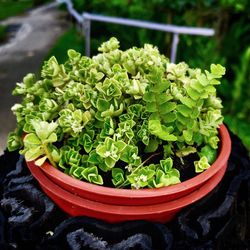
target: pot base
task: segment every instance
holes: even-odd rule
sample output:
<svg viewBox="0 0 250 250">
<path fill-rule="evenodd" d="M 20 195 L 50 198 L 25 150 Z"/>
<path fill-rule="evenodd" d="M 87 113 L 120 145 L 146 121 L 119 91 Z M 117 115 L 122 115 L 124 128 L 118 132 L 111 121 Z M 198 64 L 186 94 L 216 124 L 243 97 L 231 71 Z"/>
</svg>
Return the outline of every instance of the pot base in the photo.
<svg viewBox="0 0 250 250">
<path fill-rule="evenodd" d="M 205 196 L 215 188 L 221 180 L 226 170 L 227 164 L 226 164 L 210 179 L 199 188 L 191 193 L 183 197 L 170 201 L 152 205 L 142 205 L 138 206 L 132 205 L 124 206 L 126 205 L 114 205 L 88 200 L 71 193 L 63 189 L 48 179 L 41 169 L 33 164 L 28 163 L 28 167 L 33 175 L 37 180 L 45 193 L 64 211 L 71 216 L 87 216 L 92 217 L 113 223 L 135 220 L 145 220 L 164 223 L 168 222 L 173 219 L 180 210 Z"/>
<path fill-rule="evenodd" d="M 231 151 L 231 140 L 227 128 L 222 124 L 218 130 L 221 142 L 216 161 L 205 171 L 194 177 L 180 183 L 170 186 L 159 188 L 158 189 L 148 188 L 136 190 L 126 189 L 120 189 L 101 186 L 79 180 L 68 175 L 57 169 L 47 162 L 44 163 L 40 168 L 43 172 L 51 181 L 59 186 L 63 189 L 73 194 L 88 200 L 98 201 L 97 202 L 115 205 L 129 206 L 150 205 L 158 204 L 184 197 L 193 192 L 201 187 L 211 178 L 226 165 Z M 34 164 L 31 162 L 27 162 L 27 164 Z"/>
</svg>

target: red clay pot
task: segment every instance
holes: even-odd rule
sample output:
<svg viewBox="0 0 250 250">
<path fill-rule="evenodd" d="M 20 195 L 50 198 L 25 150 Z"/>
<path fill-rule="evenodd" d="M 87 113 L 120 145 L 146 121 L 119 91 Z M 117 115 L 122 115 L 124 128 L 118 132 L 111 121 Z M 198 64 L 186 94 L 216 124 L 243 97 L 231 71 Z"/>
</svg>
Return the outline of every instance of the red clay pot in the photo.
<svg viewBox="0 0 250 250">
<path fill-rule="evenodd" d="M 198 189 L 183 197 L 170 201 L 152 205 L 142 205 L 138 206 L 127 204 L 129 205 L 116 205 L 93 201 L 79 197 L 63 189 L 58 185 L 52 182 L 39 167 L 35 166 L 33 162 L 29 162 L 28 166 L 33 176 L 37 179 L 45 193 L 63 210 L 71 216 L 79 216 L 81 215 L 93 217 L 112 223 L 116 223 L 124 221 L 135 220 L 146 220 L 165 223 L 171 220 L 182 208 L 195 202 L 210 192 L 221 180 L 225 172 L 227 165 L 225 164 L 221 167 L 219 171 L 215 174 Z"/>
<path fill-rule="evenodd" d="M 47 162 L 41 166 L 41 170 L 45 173 L 47 177 L 63 189 L 64 189 L 76 195 L 90 200 L 108 204 L 121 205 L 149 205 L 162 203 L 177 199 L 186 195 L 189 194 L 203 185 L 222 169 L 227 166 L 227 162 L 231 151 L 231 142 L 229 134 L 225 126 L 221 125 L 219 129 L 220 143 L 220 147 L 218 156 L 215 162 L 211 166 L 210 168 L 193 178 L 178 184 L 172 186 L 155 189 L 145 189 L 137 190 L 119 189 L 100 186 L 78 180 L 65 174 L 52 166 Z M 29 165 L 33 165 L 33 162 L 27 162 Z M 218 184 L 215 182 L 214 187 Z"/>
</svg>

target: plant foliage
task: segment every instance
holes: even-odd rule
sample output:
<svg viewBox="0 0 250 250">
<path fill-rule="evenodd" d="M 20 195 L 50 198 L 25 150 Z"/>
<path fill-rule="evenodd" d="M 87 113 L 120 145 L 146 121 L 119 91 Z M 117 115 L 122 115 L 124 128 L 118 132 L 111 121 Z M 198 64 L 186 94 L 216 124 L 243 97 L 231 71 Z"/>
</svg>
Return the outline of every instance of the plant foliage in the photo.
<svg viewBox="0 0 250 250">
<path fill-rule="evenodd" d="M 220 99 L 216 95 L 216 85 L 220 84 L 220 78 L 225 72 L 225 68 L 220 65 L 211 64 L 210 71 L 189 68 L 187 63 L 171 64 L 165 56 L 160 54 L 157 48 L 147 44 L 142 48 L 134 47 L 125 51 L 119 50 L 119 41 L 114 37 L 100 46 L 98 55 L 88 58 L 73 50 L 68 50 L 68 60 L 63 64 L 59 64 L 54 56 L 43 64 L 40 80 L 36 80 L 34 74 L 29 74 L 24 78 L 22 83 L 17 83 L 14 94 L 23 96 L 23 103 L 14 105 L 12 109 L 17 118 L 17 129 L 9 135 L 8 144 L 9 151 L 22 148 L 21 153 L 25 155 L 27 161 L 35 160 L 37 165 L 42 165 L 47 159 L 54 166 L 74 177 L 82 180 L 101 185 L 105 183 L 104 176 L 109 176 L 113 186 L 121 188 L 127 186 L 132 188 L 159 187 L 180 183 L 181 175 L 174 164 L 175 157 L 183 158 L 191 154 L 197 154 L 200 160 L 194 162 L 194 166 L 197 173 L 206 170 L 215 159 L 219 140 L 217 129 L 222 120 Z M 22 142 L 23 132 L 25 135 Z M 158 155 L 161 159 L 157 160 Z"/>
</svg>

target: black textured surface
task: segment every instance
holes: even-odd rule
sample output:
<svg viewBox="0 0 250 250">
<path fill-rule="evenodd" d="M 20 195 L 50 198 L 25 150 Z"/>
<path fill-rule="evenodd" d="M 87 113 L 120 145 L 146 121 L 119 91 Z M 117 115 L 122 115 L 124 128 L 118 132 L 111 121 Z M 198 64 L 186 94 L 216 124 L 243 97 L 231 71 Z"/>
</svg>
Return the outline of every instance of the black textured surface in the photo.
<svg viewBox="0 0 250 250">
<path fill-rule="evenodd" d="M 22 158 L 17 152 L 12 153 L 6 152 L 0 158 L 1 208 L 0 213 L 0 249 L 70 249 L 74 250 L 87 249 L 108 249 L 113 250 L 146 249 L 249 249 L 250 245 L 250 161 L 248 153 L 236 136 L 232 135 L 232 151 L 226 174 L 219 186 L 206 197 L 183 210 L 174 221 L 165 225 L 143 221 L 135 221 L 112 225 L 95 219 L 84 217 L 78 217 L 70 218 L 64 213 L 42 192 L 37 183 L 30 174 Z"/>
</svg>

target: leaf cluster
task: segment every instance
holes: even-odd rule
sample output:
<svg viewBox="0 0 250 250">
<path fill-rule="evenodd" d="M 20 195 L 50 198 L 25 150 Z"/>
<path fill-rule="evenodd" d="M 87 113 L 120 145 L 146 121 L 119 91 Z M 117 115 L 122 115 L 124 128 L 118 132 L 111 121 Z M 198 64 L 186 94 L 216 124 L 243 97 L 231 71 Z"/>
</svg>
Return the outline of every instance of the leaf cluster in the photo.
<svg viewBox="0 0 250 250">
<path fill-rule="evenodd" d="M 41 79 L 37 80 L 33 74 L 29 74 L 24 78 L 22 83 L 18 83 L 13 93 L 22 96 L 22 103 L 13 105 L 12 109 L 17 119 L 17 129 L 9 135 L 8 144 L 9 150 L 15 150 L 20 148 L 27 161 L 34 160 L 37 165 L 41 165 L 47 160 L 67 174 L 79 179 L 100 185 L 105 185 L 107 175 L 111 178 L 110 182 L 113 186 L 121 188 L 127 186 L 133 188 L 158 187 L 171 185 L 180 182 L 181 176 L 174 162 L 175 157 L 182 158 L 190 154 L 197 154 L 201 159 L 193 164 L 197 173 L 207 169 L 215 158 L 219 140 L 217 129 L 222 120 L 221 111 L 222 106 L 220 99 L 216 95 L 216 86 L 220 83 L 219 79 L 225 72 L 224 66 L 212 64 L 210 70 L 203 72 L 199 69 L 190 69 L 186 63 L 173 64 L 154 47 L 148 44 L 141 48 L 134 47 L 125 51 L 119 50 L 119 42 L 116 38 L 112 38 L 99 47 L 100 53 L 92 58 L 86 57 L 73 50 L 68 50 L 68 60 L 63 64 L 59 64 L 54 56 L 44 63 L 41 73 Z M 24 133 L 26 134 L 23 140 L 21 139 Z M 161 159 L 156 158 L 161 154 Z"/>
</svg>

